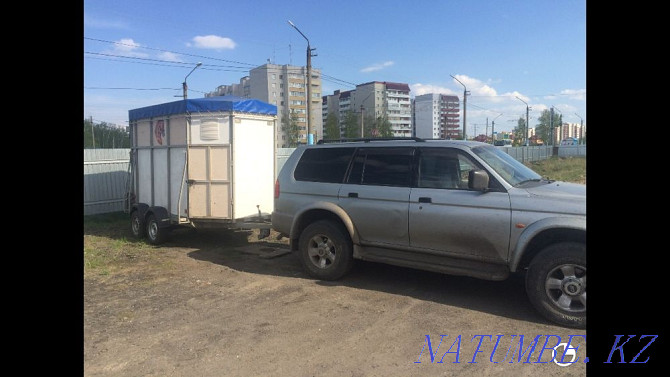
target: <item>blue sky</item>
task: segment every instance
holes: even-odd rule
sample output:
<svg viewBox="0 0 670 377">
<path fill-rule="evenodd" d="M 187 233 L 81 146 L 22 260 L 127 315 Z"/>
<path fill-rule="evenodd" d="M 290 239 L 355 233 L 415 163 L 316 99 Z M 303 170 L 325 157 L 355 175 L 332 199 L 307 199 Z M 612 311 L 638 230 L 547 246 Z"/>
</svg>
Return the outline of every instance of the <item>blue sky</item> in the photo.
<svg viewBox="0 0 670 377">
<path fill-rule="evenodd" d="M 354 1 L 228 1 L 84 0 L 84 117 L 126 126 L 129 109 L 178 100 L 181 95 L 181 83 L 198 61 L 204 64 L 188 77 L 189 98 L 197 98 L 223 84 L 237 83 L 253 67 L 267 63 L 305 65 L 306 41 L 287 23 L 289 19 L 309 38 L 317 56 L 312 59 L 313 67 L 321 69 L 324 75 L 355 84 L 376 81 L 404 82 L 410 84 L 411 96 L 433 92 L 458 95 L 462 101 L 463 87 L 449 76 L 454 74 L 469 90 L 467 113 L 468 135 L 483 133 L 487 116 L 490 123 L 496 116 L 496 131 L 511 130 L 520 116 L 525 116 L 525 105 L 515 97 L 519 97 L 530 105 L 530 124 L 533 128 L 542 110 L 554 106 L 563 114 L 564 121 L 580 123 L 576 113 L 586 120 L 586 0 L 548 0 Z M 325 78 L 322 82 L 323 94 L 355 87 Z"/>
</svg>

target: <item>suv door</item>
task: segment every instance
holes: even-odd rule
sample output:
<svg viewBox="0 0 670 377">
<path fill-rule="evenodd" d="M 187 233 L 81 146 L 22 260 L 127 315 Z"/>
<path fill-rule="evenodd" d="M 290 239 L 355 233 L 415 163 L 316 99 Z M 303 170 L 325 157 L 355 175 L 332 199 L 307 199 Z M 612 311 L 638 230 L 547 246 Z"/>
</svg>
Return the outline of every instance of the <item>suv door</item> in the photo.
<svg viewBox="0 0 670 377">
<path fill-rule="evenodd" d="M 446 256 L 480 260 L 497 263 L 507 260 L 509 247 L 511 214 L 510 197 L 502 186 L 490 176 L 489 192 L 468 190 L 468 172 L 473 169 L 484 169 L 481 165 L 466 152 L 455 148 L 429 148 L 423 147 L 418 150 L 416 182 L 410 193 L 409 216 L 409 227 L 410 247 L 417 249 L 429 250 Z"/>
<path fill-rule="evenodd" d="M 340 188 L 339 195 L 339 204 L 347 212 L 354 224 L 362 244 L 386 247 L 401 246 L 407 247 L 409 243 L 408 228 L 408 205 L 412 172 L 412 162 L 415 148 L 401 147 L 370 147 L 358 149 L 354 157 L 347 180 Z"/>
</svg>

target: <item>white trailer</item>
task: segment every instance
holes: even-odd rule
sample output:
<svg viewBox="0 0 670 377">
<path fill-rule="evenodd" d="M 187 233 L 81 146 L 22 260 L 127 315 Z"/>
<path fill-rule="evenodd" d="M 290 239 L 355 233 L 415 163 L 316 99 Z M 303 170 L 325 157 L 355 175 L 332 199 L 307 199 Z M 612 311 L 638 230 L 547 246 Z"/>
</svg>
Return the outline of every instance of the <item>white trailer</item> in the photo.
<svg viewBox="0 0 670 377">
<path fill-rule="evenodd" d="M 261 228 L 264 235 L 269 234 L 274 195 L 276 106 L 257 100 L 228 96 L 188 99 L 130 110 L 129 116 L 131 147 L 131 161 L 126 210 L 130 213 L 132 233 L 137 237 L 146 237 L 153 244 L 161 243 L 169 230 L 175 226 L 184 225 L 196 227 Z"/>
</svg>

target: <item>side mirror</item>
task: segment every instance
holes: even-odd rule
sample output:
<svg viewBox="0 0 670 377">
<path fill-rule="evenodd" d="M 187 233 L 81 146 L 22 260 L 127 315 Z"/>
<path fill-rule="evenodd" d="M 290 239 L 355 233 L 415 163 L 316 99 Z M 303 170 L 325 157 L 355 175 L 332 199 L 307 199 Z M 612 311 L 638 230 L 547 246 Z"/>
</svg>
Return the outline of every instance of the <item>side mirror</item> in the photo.
<svg viewBox="0 0 670 377">
<path fill-rule="evenodd" d="M 489 181 L 489 177 L 486 171 L 480 169 L 478 170 L 470 170 L 468 174 L 468 188 L 472 190 L 481 191 L 485 191 L 488 189 Z"/>
</svg>

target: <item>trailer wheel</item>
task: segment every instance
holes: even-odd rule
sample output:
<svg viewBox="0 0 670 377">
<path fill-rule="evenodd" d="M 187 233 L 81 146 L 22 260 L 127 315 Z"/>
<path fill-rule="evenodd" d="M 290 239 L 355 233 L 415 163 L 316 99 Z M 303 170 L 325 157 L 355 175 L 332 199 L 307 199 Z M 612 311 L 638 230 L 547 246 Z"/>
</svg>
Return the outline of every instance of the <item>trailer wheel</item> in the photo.
<svg viewBox="0 0 670 377">
<path fill-rule="evenodd" d="M 167 228 L 161 228 L 158 223 L 158 221 L 155 216 L 152 214 L 148 216 L 146 224 L 146 232 L 147 238 L 150 243 L 154 245 L 158 245 L 164 242 L 167 231 Z"/>
<path fill-rule="evenodd" d="M 131 213 L 130 217 L 131 227 L 131 232 L 134 237 L 139 239 L 143 238 L 146 234 L 146 230 L 145 225 L 143 220 L 139 214 L 139 211 L 136 210 Z"/>
</svg>

